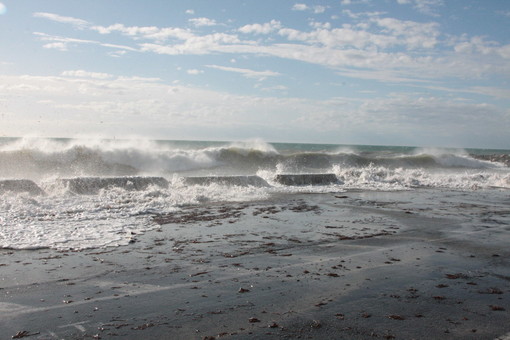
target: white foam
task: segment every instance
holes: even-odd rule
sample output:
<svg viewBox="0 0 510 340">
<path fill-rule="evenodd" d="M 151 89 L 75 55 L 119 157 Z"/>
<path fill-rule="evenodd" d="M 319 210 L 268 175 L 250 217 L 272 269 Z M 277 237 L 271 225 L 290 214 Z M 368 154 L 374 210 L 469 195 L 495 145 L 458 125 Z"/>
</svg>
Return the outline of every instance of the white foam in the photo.
<svg viewBox="0 0 510 340">
<path fill-rule="evenodd" d="M 236 186 L 226 187 L 216 183 L 209 185 L 185 185 L 182 179 L 176 176 L 171 179 L 169 189 L 150 185 L 146 190 L 134 191 L 116 187 L 100 189 L 96 195 L 76 195 L 60 190 L 54 186 L 47 186 L 47 196 L 32 197 L 26 193 L 0 195 L 0 248 L 28 249 L 43 248 L 66 249 L 82 249 L 126 245 L 139 234 L 158 227 L 152 220 L 152 216 L 177 210 L 180 206 L 208 202 L 234 201 L 238 202 L 268 198 L 268 191 L 263 188 L 251 186 Z"/>
<path fill-rule="evenodd" d="M 261 139 L 249 139 L 244 141 L 234 142 L 229 145 L 229 148 L 239 149 L 245 156 L 249 154 L 249 152 L 258 151 L 262 153 L 270 155 L 274 155 L 278 154 L 275 148 L 270 144 Z"/>
<path fill-rule="evenodd" d="M 162 191 L 157 191 L 132 192 L 121 189 L 102 190 L 98 195 L 85 196 L 55 195 L 32 197 L 23 194 L 15 195 L 4 195 L 0 197 L 0 247 L 5 248 L 25 249 L 44 248 L 67 249 L 81 249 L 97 247 L 127 245 L 135 235 L 155 227 L 150 221 L 148 214 L 154 211 L 169 210 L 168 204 L 172 202 L 172 198 Z"/>
<path fill-rule="evenodd" d="M 402 168 L 392 169 L 380 166 L 371 165 L 359 168 L 355 167 L 343 167 L 335 165 L 332 170 L 340 180 L 344 182 L 344 187 L 351 189 L 388 190 L 405 190 L 413 188 L 422 187 L 459 189 L 471 190 L 472 189 L 496 187 L 510 188 L 508 169 L 466 170 L 462 172 L 455 170 L 448 171 L 448 169 L 437 170 L 425 169 L 404 169 Z"/>
<path fill-rule="evenodd" d="M 200 185 L 188 185 L 183 177 L 175 175 L 168 179 L 170 187 L 164 188 L 153 185 L 139 191 L 116 187 L 101 188 L 95 195 L 78 195 L 60 190 L 55 186 L 43 187 L 48 195 L 32 196 L 24 192 L 0 195 L 0 247 L 19 249 L 48 248 L 61 249 L 82 249 L 125 245 L 142 233 L 158 227 L 152 220 L 153 216 L 175 211 L 185 205 L 212 202 L 242 202 L 266 199 L 273 195 L 291 193 L 316 193 L 339 192 L 351 189 L 380 190 L 412 190 L 417 187 L 436 187 L 468 190 L 493 187 L 510 188 L 510 175 L 507 170 L 493 169 L 485 171 L 471 170 L 461 173 L 454 171 L 434 171 L 419 169 L 391 169 L 371 165 L 363 168 L 345 168 L 335 165 L 332 171 L 343 184 L 334 184 L 319 186 L 288 186 L 282 185 L 274 180 L 278 171 L 261 170 L 256 174 L 265 179 L 270 186 L 236 185 L 225 185 L 214 181 Z"/>
</svg>

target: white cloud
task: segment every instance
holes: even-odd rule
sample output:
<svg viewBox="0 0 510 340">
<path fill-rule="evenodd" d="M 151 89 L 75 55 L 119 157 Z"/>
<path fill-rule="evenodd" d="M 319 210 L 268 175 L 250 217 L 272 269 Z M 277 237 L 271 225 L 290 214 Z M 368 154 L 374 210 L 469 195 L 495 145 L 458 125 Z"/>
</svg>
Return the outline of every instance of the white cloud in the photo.
<svg viewBox="0 0 510 340">
<path fill-rule="evenodd" d="M 262 34 L 266 35 L 277 32 L 280 36 L 297 43 L 264 45 L 253 41 L 242 41 L 236 34 L 220 33 L 198 35 L 186 29 L 169 27 L 160 28 L 153 26 L 126 26 L 118 23 L 108 26 L 93 26 L 89 28 L 104 35 L 118 32 L 131 38 L 138 43 L 136 48 L 105 43 L 41 35 L 41 39 L 54 44 L 46 46 L 65 50 L 70 43 L 81 43 L 96 44 L 125 51 L 137 51 L 171 55 L 188 54 L 203 55 L 213 53 L 235 53 L 267 55 L 296 60 L 332 67 L 343 67 L 348 66 L 381 68 L 390 69 L 399 65 L 405 68 L 413 63 L 413 58 L 400 53 L 385 53 L 384 49 L 401 45 L 407 49 L 432 48 L 437 44 L 438 25 L 434 23 L 421 24 L 409 21 L 404 21 L 388 18 L 381 19 L 374 14 L 365 22 L 365 26 L 334 28 L 328 23 L 312 23 L 313 30 L 307 32 L 289 28 L 282 28 L 281 22 L 274 20 L 267 23 L 246 25 L 237 30 L 242 33 Z M 369 32 L 370 24 L 376 24 L 382 34 Z M 209 18 L 197 18 L 196 24 L 212 23 Z M 139 40 L 152 40 L 156 43 L 140 43 Z M 164 44 L 167 40 L 173 40 L 171 44 Z M 295 7 L 303 9 L 302 5 Z"/>
<path fill-rule="evenodd" d="M 186 14 L 193 15 L 195 14 L 195 11 L 193 9 L 189 9 L 185 11 Z"/>
<path fill-rule="evenodd" d="M 61 51 L 68 51 L 67 44 L 62 42 L 54 42 L 56 43 L 51 43 L 45 44 L 41 47 L 48 49 L 55 49 Z"/>
<path fill-rule="evenodd" d="M 37 32 L 32 33 L 42 41 L 46 41 L 50 42 L 43 45 L 44 48 L 52 49 L 56 49 L 62 51 L 68 51 L 68 44 L 99 44 L 98 42 L 89 40 L 71 38 L 51 35 L 45 33 Z"/>
<path fill-rule="evenodd" d="M 287 91 L 288 89 L 288 87 L 283 85 L 277 85 L 275 86 L 269 87 L 265 87 L 261 88 L 261 90 L 266 92 L 283 91 Z"/>
<path fill-rule="evenodd" d="M 188 69 L 186 72 L 191 75 L 198 75 L 203 73 L 203 71 L 202 70 L 194 69 Z"/>
<path fill-rule="evenodd" d="M 390 18 L 373 18 L 372 21 L 376 23 L 379 27 L 383 28 L 383 32 L 387 32 L 394 37 L 404 38 L 403 40 L 409 49 L 420 48 L 433 48 L 438 43 L 437 38 L 440 34 L 439 29 L 439 24 L 433 22 L 429 23 L 420 23 L 412 21 L 406 21 Z"/>
<path fill-rule="evenodd" d="M 120 54 L 124 54 L 128 51 L 138 51 L 137 49 L 129 46 L 114 44 L 104 43 L 98 42 L 99 45 L 105 47 L 122 50 L 123 51 L 116 51 L 116 53 Z"/>
<path fill-rule="evenodd" d="M 188 20 L 190 23 L 196 27 L 209 26 L 213 26 L 217 25 L 216 21 L 215 20 L 203 17 L 199 18 L 193 18 Z"/>
<path fill-rule="evenodd" d="M 454 120 L 473 120 L 480 126 L 484 123 L 473 115 L 477 110 L 508 124 L 509 113 L 483 102 L 483 98 L 494 100 L 503 107 L 510 95 L 505 82 L 510 75 L 510 45 L 486 36 L 465 34 L 456 36 L 449 31 L 450 27 L 438 19 L 418 15 L 416 20 L 402 20 L 402 16 L 394 17 L 388 12 L 355 12 L 361 8 L 353 5 L 367 2 L 358 0 L 338 0 L 345 20 L 328 20 L 318 15 L 332 9 L 318 2 L 287 3 L 287 9 L 297 11 L 292 16 L 308 16 L 308 20 L 294 21 L 288 16 L 278 21 L 276 15 L 272 21 L 227 21 L 227 11 L 214 19 L 222 18 L 228 25 L 218 24 L 213 18 L 195 17 L 194 10 L 180 10 L 184 24 L 180 27 L 150 26 L 133 26 L 113 21 L 102 26 L 79 18 L 43 12 L 33 13 L 32 21 L 44 27 L 51 21 L 51 29 L 63 29 L 58 23 L 68 25 L 60 35 L 35 32 L 35 37 L 43 48 L 69 52 L 79 45 L 81 54 L 86 48 L 97 57 L 97 50 L 116 58 L 137 51 L 137 56 L 150 64 L 151 54 L 182 55 L 214 55 L 213 61 L 202 58 L 188 58 L 194 64 L 175 62 L 184 66 L 180 73 L 187 82 L 199 80 L 184 76 L 201 74 L 205 70 L 208 75 L 222 71 L 232 78 L 244 77 L 255 80 L 252 85 L 267 96 L 273 91 L 285 91 L 285 96 L 276 92 L 280 97 L 291 95 L 314 71 L 327 73 L 327 83 L 346 82 L 351 86 L 336 87 L 337 93 L 353 94 L 353 98 L 341 98 L 324 101 L 316 101 L 299 98 L 286 99 L 278 106 L 294 126 L 308 127 L 315 118 L 319 123 L 314 131 L 334 127 L 341 129 L 347 119 L 351 127 L 358 123 L 368 122 L 372 131 L 377 131 L 377 124 L 388 129 L 409 127 L 413 124 L 438 127 L 444 121 L 448 129 L 454 129 Z M 220 92 L 198 90 L 181 86 L 168 86 L 155 79 L 126 79 L 105 73 L 85 71 L 80 67 L 59 73 L 58 77 L 11 79 L 0 82 L 1 97 L 13 113 L 16 106 L 25 108 L 16 113 L 32 112 L 29 106 L 46 105 L 45 112 L 51 116 L 50 107 L 78 121 L 90 111 L 95 115 L 122 115 L 124 110 L 133 116 L 148 112 L 151 117 L 172 117 L 180 124 L 194 123 L 204 118 L 213 124 L 217 116 L 225 118 L 230 114 L 245 118 L 239 108 L 255 111 L 274 105 L 279 100 L 249 96 L 235 96 Z M 436 16 L 447 2 L 440 0 L 388 0 L 383 3 Z M 354 99 L 371 79 L 376 91 L 363 103 Z M 273 86 L 285 68 L 285 75 L 295 66 L 297 74 L 284 85 Z M 426 93 L 388 96 L 385 91 L 403 88 Z M 212 34 L 195 28 L 216 25 Z M 323 84 L 309 93 L 311 98 L 327 86 Z M 442 115 L 448 116 L 449 109 L 456 119 L 441 119 Z M 23 94 L 20 98 L 29 98 L 26 104 L 13 93 Z M 167 57 L 168 65 L 180 58 Z M 313 109 L 317 107 L 316 116 L 308 116 Z M 331 94 L 333 90 L 327 89 L 320 96 Z M 195 106 L 178 97 L 182 94 Z M 244 67 L 231 67 L 205 64 L 219 64 Z M 228 106 L 217 97 L 229 100 Z M 296 67 L 303 67 L 303 75 Z M 498 12 L 499 19 L 506 13 Z M 342 109 L 337 107 L 342 99 Z M 473 129 L 475 123 L 467 122 Z M 271 81 L 260 82 L 271 77 Z"/>
<path fill-rule="evenodd" d="M 242 74 L 244 77 L 256 79 L 260 81 L 264 80 L 268 77 L 280 76 L 281 74 L 277 72 L 267 70 L 265 71 L 257 71 L 249 69 L 229 67 L 216 65 L 206 65 L 207 67 L 224 71 L 238 73 Z"/>
<path fill-rule="evenodd" d="M 282 26 L 280 21 L 275 20 L 271 20 L 269 23 L 259 24 L 252 24 L 246 25 L 238 29 L 239 32 L 247 34 L 253 33 L 254 34 L 268 34 L 275 31 L 280 29 Z"/>
<path fill-rule="evenodd" d="M 324 23 L 316 22 L 312 21 L 310 24 L 311 27 L 317 29 L 327 29 L 327 30 L 331 29 L 331 24 L 328 22 Z"/>
<path fill-rule="evenodd" d="M 137 49 L 128 46 L 104 43 L 97 41 L 72 38 L 59 36 L 50 35 L 45 33 L 37 32 L 32 33 L 42 41 L 48 41 L 51 42 L 43 45 L 44 48 L 52 49 L 56 49 L 62 51 L 68 51 L 69 45 L 86 44 L 104 46 L 102 47 L 117 49 L 127 51 L 137 51 Z"/>
<path fill-rule="evenodd" d="M 423 13 L 428 14 L 436 15 L 437 13 L 436 11 L 438 7 L 440 7 L 444 5 L 443 0 L 415 0 L 415 5 L 417 9 Z"/>
<path fill-rule="evenodd" d="M 119 23 L 108 26 L 88 26 L 87 29 L 106 35 L 119 33 L 129 38 L 131 46 L 49 35 L 44 33 L 33 33 L 44 43 L 44 47 L 65 51 L 78 44 L 98 45 L 110 50 L 105 53 L 118 57 L 130 51 L 171 55 L 192 55 L 227 54 L 237 58 L 234 54 L 274 57 L 305 62 L 331 68 L 351 77 L 373 80 L 421 84 L 425 81 L 439 80 L 449 77 L 460 79 L 473 79 L 493 74 L 510 75 L 510 66 L 507 61 L 510 57 L 510 45 L 503 45 L 477 37 L 455 37 L 443 35 L 437 22 L 420 22 L 391 18 L 380 12 L 355 13 L 348 11 L 348 15 L 354 19 L 355 23 L 332 28 L 331 23 L 310 22 L 311 28 L 305 31 L 285 26 L 278 20 L 241 26 L 236 33 L 266 35 L 268 39 L 256 41 L 242 39 L 230 30 L 209 34 L 200 34 L 189 29 L 173 27 L 139 26 L 128 26 Z M 413 5 L 441 5 L 440 1 L 426 1 L 412 0 Z M 262 79 L 267 76 L 260 74 L 253 77 Z M 202 23 L 209 22 L 210 19 L 202 18 Z M 73 20 L 53 19 L 74 22 Z"/>
<path fill-rule="evenodd" d="M 108 79 L 113 78 L 113 75 L 107 73 L 91 72 L 86 71 L 82 70 L 69 70 L 61 73 L 62 76 L 71 77 L 91 78 L 94 79 Z"/>
<path fill-rule="evenodd" d="M 154 26 L 145 27 L 133 26 L 126 26 L 122 24 L 117 23 L 106 27 L 104 26 L 94 26 L 90 29 L 95 30 L 101 34 L 110 34 L 114 32 L 119 32 L 125 35 L 132 36 L 141 36 L 145 37 L 147 36 L 151 36 L 160 32 L 162 30 Z"/>
<path fill-rule="evenodd" d="M 356 13 L 350 10 L 346 9 L 342 10 L 342 13 L 346 15 L 352 19 L 356 19 L 357 20 L 363 18 L 371 18 L 378 17 L 388 14 L 385 12 L 374 11 L 368 12 L 356 12 Z M 362 26 L 367 27 L 368 27 L 366 22 L 361 22 L 357 24 L 357 26 L 362 27 Z"/>
<path fill-rule="evenodd" d="M 463 98 L 445 98 L 417 94 L 394 94 L 386 97 L 366 99 L 356 102 L 349 98 L 336 98 L 327 105 L 335 106 L 336 102 L 341 102 L 342 110 L 313 112 L 302 116 L 298 119 L 301 124 L 307 125 L 312 129 L 327 131 L 345 131 L 347 124 L 349 130 L 361 133 L 365 136 L 383 134 L 390 136 L 398 136 L 405 145 L 429 145 L 433 144 L 442 146 L 449 145 L 459 145 L 469 143 L 476 136 L 490 140 L 483 132 L 489 130 L 495 133 L 494 139 L 502 143 L 505 139 L 505 128 L 499 124 L 510 124 L 510 112 L 491 104 L 466 102 Z M 480 131 L 480 126 L 484 126 L 484 131 Z M 435 136 L 432 142 L 430 136 Z"/>
<path fill-rule="evenodd" d="M 107 53 L 109 56 L 117 58 L 124 56 L 127 52 L 126 50 L 120 50 L 116 51 L 111 51 Z"/>
<path fill-rule="evenodd" d="M 198 36 L 194 35 L 180 44 L 163 45 L 159 44 L 146 43 L 140 44 L 141 51 L 146 52 L 153 52 L 159 54 L 175 55 L 188 54 L 203 55 L 218 52 L 233 53 L 235 50 L 243 48 L 244 44 L 251 44 L 248 42 L 242 42 L 236 35 L 221 33 L 208 34 L 210 35 Z"/>
<path fill-rule="evenodd" d="M 120 136 L 132 133 L 145 134 L 155 138 L 161 133 L 161 137 L 168 136 L 169 132 L 182 132 L 188 129 L 196 131 L 202 129 L 233 129 L 244 127 L 245 134 L 254 124 L 262 126 L 271 118 L 274 122 L 273 127 L 288 128 L 292 117 L 296 111 L 286 113 L 286 106 L 297 107 L 300 111 L 311 110 L 313 104 L 300 99 L 265 98 L 253 96 L 237 96 L 226 93 L 181 86 L 172 86 L 160 83 L 156 79 L 115 77 L 107 79 L 62 77 L 8 76 L 0 76 L 0 82 L 3 96 L 11 102 L 11 106 L 20 112 L 8 124 L 0 126 L 0 134 L 13 133 L 20 135 L 42 131 L 48 135 L 71 136 L 77 134 L 96 133 Z M 274 121 L 275 113 L 282 117 L 282 121 Z M 40 120 L 41 124 L 30 124 L 34 120 Z M 97 72 L 82 71 L 90 75 Z M 11 130 L 17 126 L 17 131 Z M 105 123 L 99 125 L 100 120 Z M 199 136 L 195 131 L 195 138 Z"/>
<path fill-rule="evenodd" d="M 297 11 L 304 11 L 310 8 L 305 4 L 294 4 L 292 8 L 292 10 Z"/>
<path fill-rule="evenodd" d="M 193 38 L 195 35 L 188 29 L 169 27 L 160 28 L 153 26 L 126 26 L 119 23 L 108 26 L 94 26 L 90 28 L 102 34 L 111 34 L 117 32 L 130 37 L 136 40 L 146 39 L 147 40 L 153 40 L 159 42 L 163 42 L 169 39 L 187 40 Z"/>
<path fill-rule="evenodd" d="M 461 98 L 443 98 L 431 96 L 409 95 L 399 94 L 386 99 L 379 99 L 366 101 L 360 108 L 359 113 L 366 117 L 371 116 L 374 123 L 383 124 L 402 124 L 404 127 L 419 124 L 422 126 L 428 126 L 447 130 L 461 122 L 473 129 L 477 129 L 484 124 L 497 124 L 498 120 L 501 122 L 508 122 L 509 118 L 505 116 L 505 112 L 493 105 L 485 103 L 472 103 L 466 102 Z M 381 114 L 374 115 L 377 111 Z"/>
<path fill-rule="evenodd" d="M 363 49 L 366 47 L 371 45 L 383 48 L 398 44 L 399 40 L 392 36 L 388 35 L 373 34 L 363 30 L 356 30 L 349 28 L 337 28 L 333 29 L 321 28 L 308 32 L 305 32 L 288 28 L 279 29 L 279 34 L 286 37 L 290 40 L 301 41 L 308 44 L 317 45 L 321 45 L 330 48 L 342 48 L 355 47 L 358 49 Z"/>
<path fill-rule="evenodd" d="M 326 8 L 327 7 L 318 5 L 313 7 L 314 11 L 314 13 L 318 14 L 323 13 L 325 12 Z"/>
<path fill-rule="evenodd" d="M 381 75 L 386 74 L 390 79 L 407 78 L 416 81 L 438 79 L 446 77 L 467 78 L 479 77 L 485 74 L 510 74 L 510 65 L 502 60 L 508 50 L 504 47 L 492 48 L 494 60 L 485 65 L 480 63 L 481 47 L 477 47 L 475 54 L 437 53 L 436 45 L 440 43 L 435 37 L 439 34 L 438 27 L 435 23 L 420 24 L 407 21 L 376 19 L 370 19 L 370 24 L 382 27 L 381 34 L 376 34 L 364 29 L 343 28 L 325 29 L 317 29 L 310 31 L 301 31 L 283 27 L 277 32 L 281 37 L 285 37 L 290 43 L 266 43 L 241 40 L 235 35 L 217 33 L 212 35 L 195 36 L 178 44 L 154 44 L 148 43 L 140 44 L 141 51 L 170 55 L 189 54 L 202 55 L 214 53 L 262 55 L 301 61 L 337 69 L 352 67 L 360 68 L 366 76 L 373 74 L 373 79 L 381 80 Z M 416 49 L 424 51 L 417 53 Z M 401 50 L 395 50 L 398 46 Z"/>
<path fill-rule="evenodd" d="M 47 19 L 52 21 L 66 24 L 70 24 L 77 27 L 78 28 L 83 29 L 89 26 L 90 25 L 87 21 L 80 19 L 72 17 L 61 16 L 56 14 L 43 12 L 37 12 L 33 14 L 34 17 Z"/>
<path fill-rule="evenodd" d="M 341 3 L 343 5 L 361 4 L 366 4 L 370 2 L 372 0 L 342 0 Z"/>
<path fill-rule="evenodd" d="M 250 137 L 257 128 L 263 126 L 269 138 L 281 138 L 282 132 L 297 133 L 301 136 L 326 135 L 352 137 L 351 141 L 360 143 L 370 136 L 386 135 L 390 138 L 397 138 L 405 144 L 429 144 L 431 135 L 435 136 L 434 143 L 444 146 L 459 143 L 458 138 L 465 138 L 466 143 L 475 135 L 483 136 L 487 130 L 492 132 L 490 137 L 504 145 L 507 141 L 510 112 L 487 103 L 474 103 L 461 97 L 437 97 L 418 93 L 400 94 L 364 99 L 341 97 L 321 101 L 302 98 L 243 96 L 190 87 L 168 85 L 156 78 L 97 76 L 103 73 L 83 70 L 67 71 L 70 75 L 81 74 L 85 77 L 59 76 L 55 77 L 29 76 L 10 76 L 0 75 L 0 88 L 3 98 L 9 102 L 10 110 L 8 123 L 0 125 L 0 135 L 43 133 L 47 135 L 70 136 L 90 133 L 121 137 L 131 134 L 145 135 L 154 138 L 165 138 L 170 133 L 179 138 L 200 138 L 200 132 L 208 131 L 210 138 L 221 138 L 226 130 L 231 130 L 229 138 L 239 138 Z M 286 87 L 276 86 L 260 90 L 286 91 Z M 224 69 L 228 71 L 249 74 L 252 70 Z M 372 142 L 381 141 L 368 139 Z"/>
<path fill-rule="evenodd" d="M 326 8 L 326 7 L 321 5 L 317 5 L 310 7 L 308 5 L 301 3 L 297 3 L 293 5 L 292 10 L 295 11 L 305 11 L 310 10 L 314 12 L 316 14 L 320 14 L 325 12 Z"/>
<path fill-rule="evenodd" d="M 501 45 L 494 41 L 488 41 L 483 38 L 485 37 L 474 36 L 470 40 L 457 42 L 454 46 L 455 52 L 466 55 L 473 54 L 480 54 L 486 56 L 498 56 L 504 59 L 510 59 L 510 44 L 506 45 Z"/>
</svg>

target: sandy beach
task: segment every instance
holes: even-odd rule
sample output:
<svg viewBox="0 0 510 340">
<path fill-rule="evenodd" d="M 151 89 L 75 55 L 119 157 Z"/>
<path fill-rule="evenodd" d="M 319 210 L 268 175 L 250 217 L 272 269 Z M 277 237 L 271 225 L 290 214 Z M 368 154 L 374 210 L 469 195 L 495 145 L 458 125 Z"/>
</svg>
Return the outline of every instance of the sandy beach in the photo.
<svg viewBox="0 0 510 340">
<path fill-rule="evenodd" d="M 510 248 L 510 197 L 507 190 L 463 191 L 421 189 L 414 191 L 382 192 L 367 191 L 338 193 L 283 195 L 265 201 L 187 206 L 178 212 L 154 218 L 160 227 L 147 233 L 136 235 L 128 246 L 77 251 L 37 250 L 0 250 L 0 320 L 1 338 L 54 339 L 404 339 L 510 339 Z"/>
</svg>

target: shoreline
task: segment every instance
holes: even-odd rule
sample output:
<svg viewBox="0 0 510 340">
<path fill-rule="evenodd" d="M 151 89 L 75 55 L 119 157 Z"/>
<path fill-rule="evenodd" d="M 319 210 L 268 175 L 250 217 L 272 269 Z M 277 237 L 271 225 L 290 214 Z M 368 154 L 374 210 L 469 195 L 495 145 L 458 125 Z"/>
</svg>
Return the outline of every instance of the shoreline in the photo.
<svg viewBox="0 0 510 340">
<path fill-rule="evenodd" d="M 376 339 L 495 339 L 503 336 L 510 338 L 508 322 L 510 307 L 509 224 L 508 191 L 487 190 L 471 192 L 421 189 L 414 191 L 392 192 L 354 192 L 282 195 L 265 201 L 190 206 L 172 215 L 161 216 L 160 228 L 135 236 L 135 242 L 124 247 L 84 250 L 76 252 L 46 249 L 32 250 L 1 250 L 0 325 L 8 339 L 16 335 L 30 339 L 137 339 L 142 337 L 157 339 L 291 339 L 295 338 Z"/>
</svg>

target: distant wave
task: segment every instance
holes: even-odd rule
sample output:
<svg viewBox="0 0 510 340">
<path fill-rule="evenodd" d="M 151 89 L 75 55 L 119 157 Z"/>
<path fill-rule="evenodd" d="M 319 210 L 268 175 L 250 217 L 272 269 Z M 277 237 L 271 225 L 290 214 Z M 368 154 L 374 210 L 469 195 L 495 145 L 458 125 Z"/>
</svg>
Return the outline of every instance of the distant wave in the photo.
<svg viewBox="0 0 510 340">
<path fill-rule="evenodd" d="M 351 168 L 365 168 L 369 166 L 384 167 L 390 169 L 490 169 L 504 167 L 508 162 L 508 156 L 475 156 L 462 152 L 453 153 L 445 150 L 423 149 L 410 153 L 388 152 L 366 152 L 341 149 L 337 151 L 310 151 L 304 150 L 287 153 L 278 152 L 271 144 L 258 140 L 233 143 L 213 144 L 198 147 L 186 147 L 146 140 L 128 140 L 124 141 L 102 140 L 68 140 L 23 138 L 0 145 L 0 178 L 9 179 L 31 179 L 38 180 L 55 177 L 92 176 L 132 176 L 141 175 L 166 176 L 176 173 L 188 173 L 192 175 L 252 175 L 263 169 L 289 173 L 327 173 L 332 167 Z"/>
<path fill-rule="evenodd" d="M 508 154 L 491 154 L 481 155 L 471 154 L 470 156 L 476 159 L 486 161 L 493 163 L 497 163 L 507 165 L 505 166 L 510 167 L 510 155 Z"/>
<path fill-rule="evenodd" d="M 215 149 L 187 150 L 176 149 L 151 141 L 133 141 L 75 140 L 63 141 L 43 139 L 22 139 L 0 147 L 0 177 L 14 177 L 43 178 L 49 176 L 98 176 L 135 175 L 143 173 L 167 173 L 197 169 L 210 168 L 215 166 L 219 163 L 215 158 L 217 153 Z"/>
</svg>

